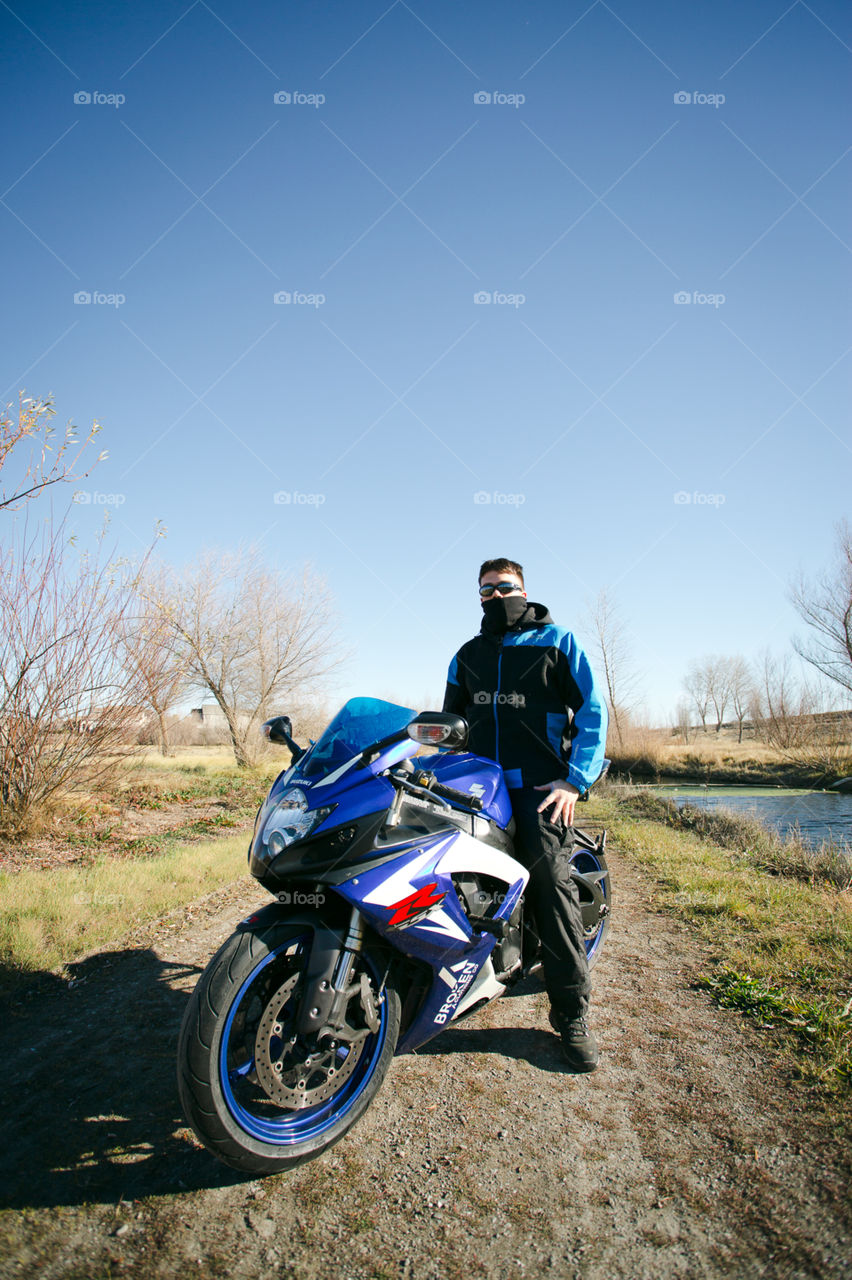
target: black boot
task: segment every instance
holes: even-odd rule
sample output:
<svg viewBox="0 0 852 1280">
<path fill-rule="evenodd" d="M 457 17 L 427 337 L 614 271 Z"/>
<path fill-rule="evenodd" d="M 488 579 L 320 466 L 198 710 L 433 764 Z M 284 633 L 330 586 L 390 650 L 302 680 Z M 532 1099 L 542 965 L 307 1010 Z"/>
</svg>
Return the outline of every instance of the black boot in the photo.
<svg viewBox="0 0 852 1280">
<path fill-rule="evenodd" d="M 574 1016 L 551 1009 L 549 1019 L 553 1028 L 561 1036 L 563 1057 L 575 1073 L 586 1073 L 594 1071 L 598 1065 L 599 1057 L 597 1042 L 587 1023 L 585 1011 L 578 1013 Z"/>
</svg>

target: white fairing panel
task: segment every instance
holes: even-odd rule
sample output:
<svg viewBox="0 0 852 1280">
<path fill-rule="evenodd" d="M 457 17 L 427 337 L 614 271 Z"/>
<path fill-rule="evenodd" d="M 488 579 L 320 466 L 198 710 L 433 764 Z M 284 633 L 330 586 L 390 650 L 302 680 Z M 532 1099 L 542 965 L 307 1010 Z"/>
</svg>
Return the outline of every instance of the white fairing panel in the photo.
<svg viewBox="0 0 852 1280">
<path fill-rule="evenodd" d="M 485 844 L 460 831 L 452 845 L 436 865 L 436 870 L 446 875 L 465 872 L 485 874 L 504 881 L 508 887 L 513 887 L 520 881 L 525 889 L 530 874 L 518 861 L 499 850 Z"/>
<path fill-rule="evenodd" d="M 442 937 L 449 937 L 460 941 L 467 942 L 470 935 L 458 925 L 444 909 L 430 911 L 424 919 L 418 921 L 418 928 L 428 933 L 434 933 Z"/>
<path fill-rule="evenodd" d="M 442 844 L 427 850 L 390 876 L 364 897 L 366 903 L 389 907 L 416 891 L 412 882 L 415 877 L 421 874 L 431 861 L 441 856 Z M 464 942 L 468 941 L 469 935 L 442 907 L 438 907 L 416 923 L 419 930 Z M 456 840 L 459 836 L 455 832 L 443 842 L 443 848 Z"/>
<path fill-rule="evenodd" d="M 505 991 L 505 985 L 497 981 L 490 956 L 485 962 L 468 990 L 459 1002 L 451 1020 L 454 1020 L 467 1009 L 481 1000 L 491 1000 Z"/>
<path fill-rule="evenodd" d="M 383 880 L 364 897 L 365 903 L 389 908 L 417 891 L 413 881 L 424 873 L 429 864 L 433 862 L 435 873 L 447 877 L 458 871 L 487 874 L 505 882 L 507 890 L 521 891 L 526 885 L 528 873 L 520 864 L 500 851 L 486 846 L 461 831 L 455 831 L 437 844 L 422 852 Z M 463 928 L 442 906 L 438 905 L 415 923 L 417 930 L 457 942 L 469 942 L 470 930 Z M 484 969 L 472 985 L 472 990 L 479 991 Z M 458 1008 L 466 1007 L 472 1002 L 468 991 Z M 503 990 L 502 986 L 496 983 L 500 990 L 487 991 L 487 999 Z M 493 970 L 489 960 L 487 968 L 493 979 Z"/>
<path fill-rule="evenodd" d="M 407 895 L 415 891 L 412 881 L 434 858 L 438 851 L 434 847 L 426 850 L 392 874 L 364 897 L 364 902 L 385 906 L 390 906 Z M 400 856 L 404 855 L 404 850 L 400 848 Z"/>
</svg>

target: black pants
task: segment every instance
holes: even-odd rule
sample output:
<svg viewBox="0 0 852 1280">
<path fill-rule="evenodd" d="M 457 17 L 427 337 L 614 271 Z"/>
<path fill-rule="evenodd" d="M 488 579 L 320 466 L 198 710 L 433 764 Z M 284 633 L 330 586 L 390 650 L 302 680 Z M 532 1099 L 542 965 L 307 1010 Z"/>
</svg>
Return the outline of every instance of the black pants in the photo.
<svg viewBox="0 0 852 1280">
<path fill-rule="evenodd" d="M 580 1016 L 587 1010 L 591 986 L 578 889 L 570 874 L 570 856 L 573 842 L 572 829 L 560 821 L 555 825 L 549 818 L 552 808 L 543 814 L 536 811 L 546 796 L 547 792 L 525 788 L 509 791 L 516 825 L 515 845 L 517 858 L 531 872 L 524 901 L 532 907 L 541 944 L 544 980 L 554 1012 L 570 1017 Z"/>
</svg>

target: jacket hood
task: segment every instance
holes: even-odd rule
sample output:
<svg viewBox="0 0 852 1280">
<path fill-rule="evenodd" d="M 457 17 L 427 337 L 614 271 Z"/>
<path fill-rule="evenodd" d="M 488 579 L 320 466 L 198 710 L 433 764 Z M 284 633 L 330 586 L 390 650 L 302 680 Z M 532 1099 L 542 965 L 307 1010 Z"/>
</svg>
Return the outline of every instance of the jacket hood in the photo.
<svg viewBox="0 0 852 1280">
<path fill-rule="evenodd" d="M 481 629 L 484 634 L 501 635 L 508 631 L 521 631 L 554 623 L 546 606 L 519 596 L 502 597 L 496 596 L 484 602 Z"/>
</svg>

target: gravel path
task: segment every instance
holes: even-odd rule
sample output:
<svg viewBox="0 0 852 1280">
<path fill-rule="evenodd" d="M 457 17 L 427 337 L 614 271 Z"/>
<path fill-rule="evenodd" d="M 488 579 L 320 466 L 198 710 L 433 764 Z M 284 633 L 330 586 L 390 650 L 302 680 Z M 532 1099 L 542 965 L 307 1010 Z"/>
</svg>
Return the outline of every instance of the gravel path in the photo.
<svg viewBox="0 0 852 1280">
<path fill-rule="evenodd" d="M 245 1181 L 196 1147 L 181 1122 L 174 1081 L 174 1045 L 186 995 L 212 952 L 263 893 L 249 883 L 195 905 L 190 911 L 76 967 L 72 986 L 56 979 L 6 1014 L 4 1137 L 0 1159 L 6 1209 L 0 1218 L 0 1277 L 274 1277 L 380 1280 L 554 1275 L 592 1280 L 848 1277 L 852 1246 L 847 1147 L 830 1134 L 806 1088 L 792 1080 L 759 1032 L 714 1005 L 693 984 L 707 954 L 686 927 L 653 909 L 653 882 L 613 853 L 615 908 L 610 938 L 595 974 L 594 1024 L 602 1049 L 601 1066 L 591 1077 L 566 1073 L 546 1019 L 546 999 L 534 980 L 450 1030 L 419 1052 L 398 1059 L 368 1116 L 333 1152 L 293 1172 L 262 1181 Z"/>
</svg>

